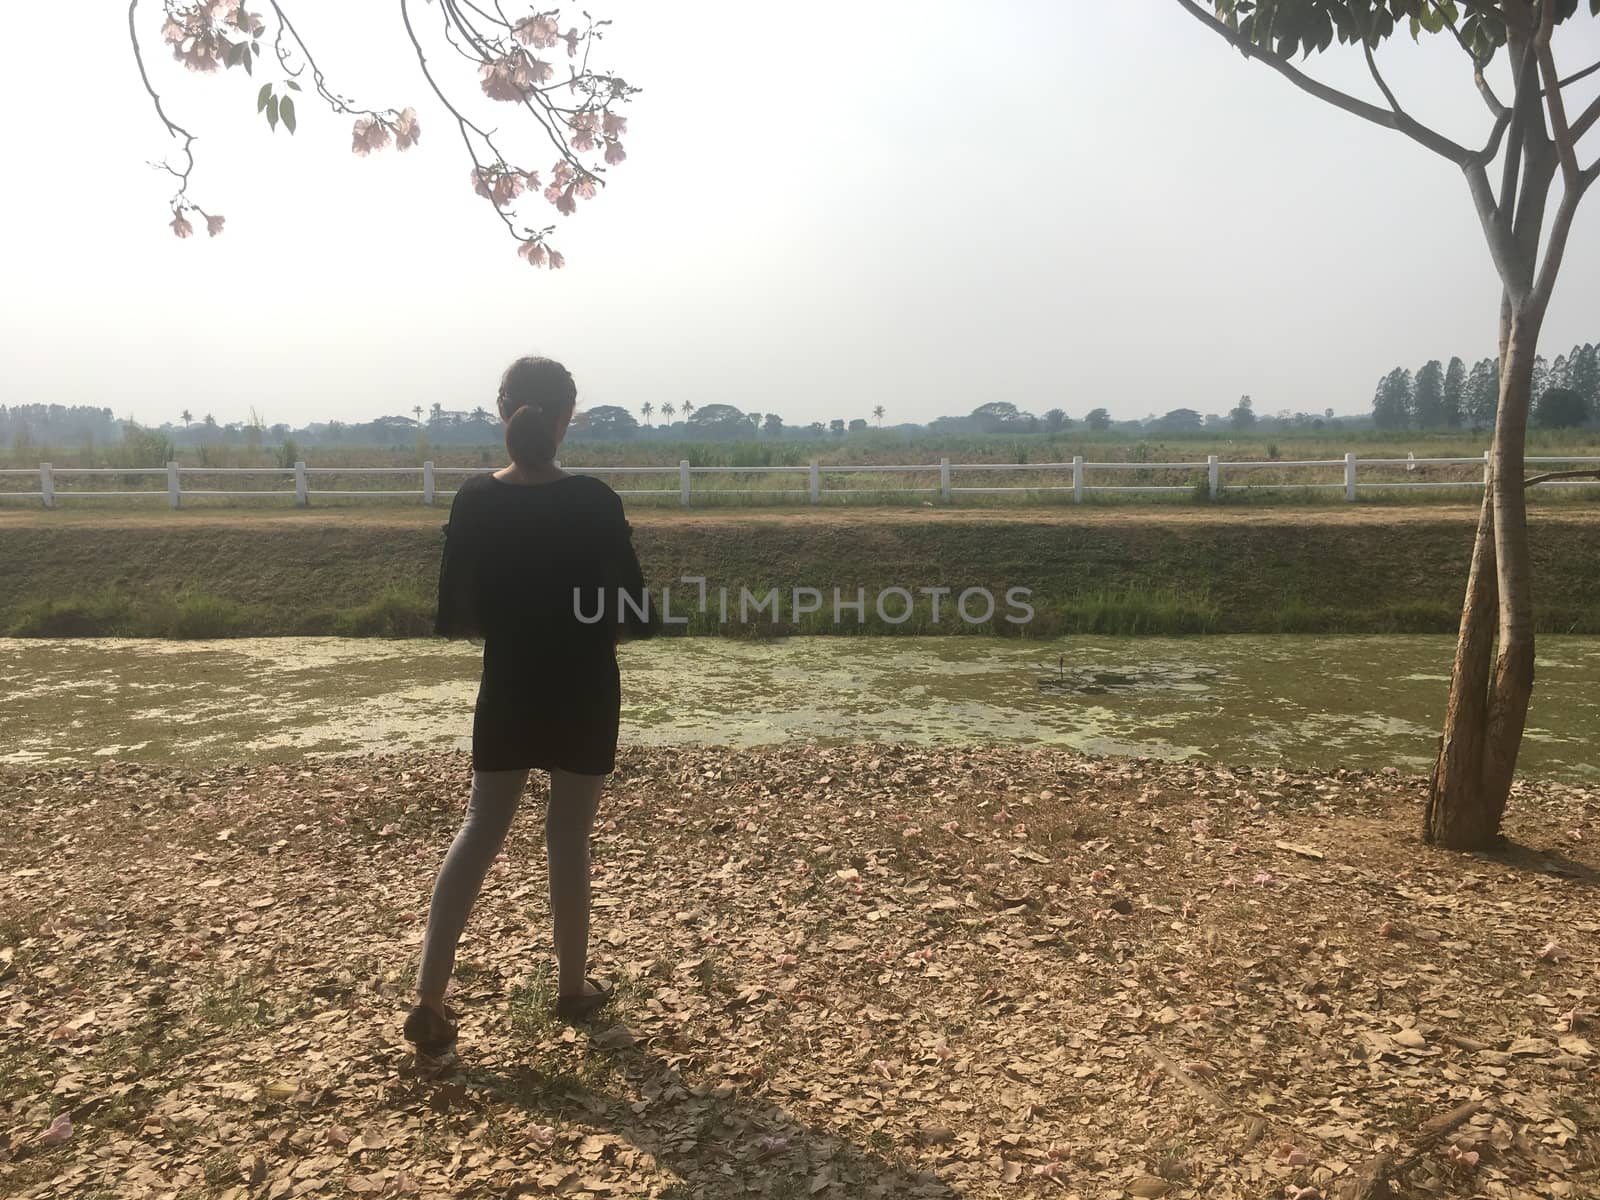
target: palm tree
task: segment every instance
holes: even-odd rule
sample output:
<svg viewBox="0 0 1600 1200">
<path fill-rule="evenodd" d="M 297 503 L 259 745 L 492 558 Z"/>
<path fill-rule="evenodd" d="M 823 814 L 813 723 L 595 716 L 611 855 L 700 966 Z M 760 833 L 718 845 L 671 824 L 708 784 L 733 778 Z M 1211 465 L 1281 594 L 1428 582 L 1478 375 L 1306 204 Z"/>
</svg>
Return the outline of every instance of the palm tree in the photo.
<svg viewBox="0 0 1600 1200">
<path fill-rule="evenodd" d="M 669 427 L 672 423 L 672 419 L 677 410 L 671 402 L 666 402 L 661 406 L 660 410 L 666 419 Z"/>
<path fill-rule="evenodd" d="M 654 406 L 651 402 L 647 401 L 641 405 L 641 412 L 644 417 L 646 426 L 650 426 L 652 414 L 655 412 Z"/>
<path fill-rule="evenodd" d="M 686 423 L 695 409 L 690 401 L 685 400 L 682 405 L 682 410 Z"/>
<path fill-rule="evenodd" d="M 420 429 L 422 422 L 421 418 L 424 410 L 420 405 L 416 405 L 413 409 L 416 424 Z"/>
<path fill-rule="evenodd" d="M 182 421 L 186 429 L 189 427 L 193 419 L 191 411 L 185 408 L 180 415 Z"/>
<path fill-rule="evenodd" d="M 873 410 L 873 415 L 876 420 L 880 428 L 886 411 L 882 405 L 878 405 Z"/>
<path fill-rule="evenodd" d="M 203 424 L 208 428 L 216 428 L 217 423 L 213 415 L 208 412 L 203 418 Z"/>
<path fill-rule="evenodd" d="M 489 415 L 483 407 L 479 406 L 474 409 L 471 415 L 474 422 L 479 423 L 487 423 L 489 420 Z"/>
</svg>

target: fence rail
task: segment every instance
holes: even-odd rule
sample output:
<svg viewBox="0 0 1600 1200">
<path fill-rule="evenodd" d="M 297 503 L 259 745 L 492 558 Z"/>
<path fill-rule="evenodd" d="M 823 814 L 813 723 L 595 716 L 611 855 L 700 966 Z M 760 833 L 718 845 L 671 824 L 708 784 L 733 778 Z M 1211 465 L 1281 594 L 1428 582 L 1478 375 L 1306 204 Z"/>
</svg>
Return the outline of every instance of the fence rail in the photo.
<svg viewBox="0 0 1600 1200">
<path fill-rule="evenodd" d="M 1072 493 L 1073 502 L 1082 503 L 1086 494 L 1203 493 L 1215 500 L 1225 491 L 1343 491 L 1346 502 L 1354 502 L 1364 490 L 1480 489 L 1488 479 L 1489 457 L 1363 458 L 1351 452 L 1338 459 L 1302 460 L 1224 461 L 1215 455 L 1193 462 L 1088 462 L 1080 455 L 1065 463 L 954 463 L 947 459 L 925 464 L 822 464 L 815 460 L 804 466 L 692 466 L 687 460 L 668 466 L 596 466 L 572 468 L 573 473 L 600 476 L 676 476 L 669 487 L 619 487 L 619 495 L 676 499 L 685 507 L 694 502 L 694 476 L 808 476 L 805 488 L 702 488 L 701 497 L 803 498 L 815 505 L 827 497 L 936 497 L 948 504 L 960 496 Z M 0 499 L 37 499 L 48 509 L 65 499 L 165 497 L 171 508 L 180 508 L 184 497 L 292 498 L 302 508 L 318 497 L 417 498 L 430 506 L 455 491 L 438 487 L 439 478 L 482 474 L 484 468 L 438 467 L 427 461 L 419 467 L 312 467 L 300 461 L 291 467 L 187 467 L 174 462 L 158 468 L 54 467 L 0 469 Z M 824 487 L 824 478 L 853 475 L 937 474 L 937 486 Z M 348 476 L 405 478 L 420 475 L 419 488 L 312 487 L 313 478 Z M 1600 457 L 1538 456 L 1525 458 L 1526 466 L 1561 464 L 1577 469 L 1595 468 L 1596 480 L 1553 480 L 1551 487 L 1600 487 Z M 1264 471 L 1340 473 L 1337 479 L 1244 483 L 1224 477 Z M 955 485 L 956 476 L 1028 471 L 1041 478 L 1014 486 Z M 166 487 L 76 488 L 58 486 L 75 478 L 125 481 L 161 477 Z M 1471 468 L 1473 476 L 1453 479 L 1373 478 L 1374 473 L 1404 472 L 1407 477 L 1437 468 Z M 241 476 L 265 478 L 268 487 L 184 486 L 186 477 L 220 484 Z M 1089 481 L 1090 475 L 1115 477 L 1119 472 L 1145 472 L 1166 478 L 1122 484 Z M 3 484 L 10 479 L 37 481 L 38 490 L 13 490 Z M 1194 477 L 1187 482 L 1169 482 L 1173 475 Z"/>
</svg>

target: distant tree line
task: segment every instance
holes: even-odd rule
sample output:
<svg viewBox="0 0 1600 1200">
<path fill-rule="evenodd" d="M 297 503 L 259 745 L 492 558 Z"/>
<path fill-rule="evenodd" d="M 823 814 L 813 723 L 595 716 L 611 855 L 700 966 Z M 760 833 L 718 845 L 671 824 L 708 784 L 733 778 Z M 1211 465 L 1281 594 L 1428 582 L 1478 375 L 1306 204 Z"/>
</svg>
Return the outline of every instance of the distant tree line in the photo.
<svg viewBox="0 0 1600 1200">
<path fill-rule="evenodd" d="M 1407 430 L 1488 429 L 1494 424 L 1499 392 L 1497 359 L 1482 358 L 1469 369 L 1458 356 L 1445 365 L 1431 359 L 1414 373 L 1399 366 L 1380 379 L 1373 400 L 1373 425 L 1380 430 Z M 1549 429 L 1575 428 L 1600 423 L 1600 347 L 1584 343 L 1549 364 L 1542 355 L 1535 360 L 1531 417 L 1534 426 Z"/>
<path fill-rule="evenodd" d="M 1200 434 L 1212 435 L 1417 429 L 1486 428 L 1492 423 L 1496 393 L 1493 360 L 1485 360 L 1468 371 L 1458 358 L 1446 368 L 1430 362 L 1415 374 L 1399 368 L 1380 382 L 1372 416 L 1335 416 L 1333 410 L 1258 412 L 1248 395 L 1223 414 L 1182 407 L 1136 419 L 1115 419 L 1106 407 L 1095 407 L 1076 419 L 1057 406 L 1037 415 L 1009 401 L 987 401 L 964 415 L 943 416 L 928 422 L 885 425 L 886 407 L 875 405 L 868 416 L 789 424 L 776 412 L 745 411 L 726 403 L 644 402 L 636 413 L 609 403 L 579 409 L 568 437 L 575 443 L 648 439 L 719 442 L 779 439 L 811 442 L 881 434 L 903 438 L 917 436 L 1054 434 L 1077 429 L 1130 436 Z M 253 409 L 246 420 L 220 424 L 211 413 L 184 412 L 158 427 L 142 427 L 102 407 L 49 405 L 0 406 L 0 442 L 21 453 L 31 448 L 142 444 L 142 456 L 157 464 L 174 450 L 229 446 L 256 449 L 276 447 L 287 462 L 303 446 L 490 446 L 502 438 L 499 416 L 483 407 L 458 411 L 435 405 L 361 422 L 319 421 L 295 429 L 284 423 L 270 424 Z M 1596 415 L 1596 352 L 1586 345 L 1539 371 L 1540 402 L 1535 417 L 1550 428 L 1583 423 Z"/>
</svg>

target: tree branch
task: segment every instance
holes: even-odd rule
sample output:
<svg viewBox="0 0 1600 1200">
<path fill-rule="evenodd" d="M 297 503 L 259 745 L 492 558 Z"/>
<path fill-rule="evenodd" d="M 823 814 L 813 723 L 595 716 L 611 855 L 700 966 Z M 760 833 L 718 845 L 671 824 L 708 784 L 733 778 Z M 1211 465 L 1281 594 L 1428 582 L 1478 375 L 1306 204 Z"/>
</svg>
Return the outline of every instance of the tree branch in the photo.
<svg viewBox="0 0 1600 1200">
<path fill-rule="evenodd" d="M 1567 471 L 1549 472 L 1523 479 L 1523 488 L 1529 488 L 1547 482 L 1572 479 L 1595 479 L 1600 480 L 1600 470 L 1573 470 Z"/>
<path fill-rule="evenodd" d="M 1175 0 L 1179 5 L 1246 57 L 1258 59 L 1304 91 L 1332 105 L 1381 127 L 1397 131 L 1459 166 L 1465 166 L 1474 159 L 1474 152 L 1420 123 L 1398 108 L 1387 110 L 1338 90 L 1308 76 L 1283 59 L 1269 52 L 1262 52 L 1193 0 Z"/>
<path fill-rule="evenodd" d="M 1582 191 L 1581 177 L 1583 173 L 1576 156 L 1574 137 L 1566 116 L 1565 105 L 1551 47 L 1554 18 L 1554 4 L 1546 0 L 1541 6 L 1541 23 L 1534 45 L 1545 87 L 1545 104 L 1548 109 L 1553 137 L 1560 160 L 1565 187 L 1570 191 Z"/>
<path fill-rule="evenodd" d="M 154 105 L 155 110 L 170 136 L 184 138 L 183 152 L 187 161 L 184 170 L 180 172 L 165 163 L 157 164 L 179 180 L 179 188 L 174 197 L 175 206 L 185 201 L 190 176 L 195 166 L 195 160 L 192 148 L 196 138 L 190 131 L 172 121 L 165 111 L 161 97 L 153 87 L 144 63 L 136 25 L 136 12 L 139 0 L 130 0 L 128 11 L 128 24 L 131 43 L 142 82 Z"/>
<path fill-rule="evenodd" d="M 1488 60 L 1479 58 L 1471 49 L 1456 23 L 1440 5 L 1439 0 L 1431 0 L 1435 13 L 1450 31 L 1463 51 L 1469 56 L 1474 66 L 1474 82 L 1490 111 L 1497 119 L 1508 109 L 1504 106 L 1482 72 Z"/>
</svg>

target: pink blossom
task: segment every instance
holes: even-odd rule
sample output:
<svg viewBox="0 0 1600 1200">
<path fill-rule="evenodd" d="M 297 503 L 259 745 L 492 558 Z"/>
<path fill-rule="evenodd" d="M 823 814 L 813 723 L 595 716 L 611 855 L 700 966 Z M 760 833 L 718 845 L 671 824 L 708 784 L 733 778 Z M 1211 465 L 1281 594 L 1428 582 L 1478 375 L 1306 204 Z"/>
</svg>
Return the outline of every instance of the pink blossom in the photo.
<svg viewBox="0 0 1600 1200">
<path fill-rule="evenodd" d="M 1538 951 L 1537 956 L 1540 960 L 1549 962 L 1556 963 L 1567 957 L 1565 949 L 1557 942 L 1552 940 L 1545 945 Z"/>
<path fill-rule="evenodd" d="M 541 267 L 545 265 L 548 259 L 548 252 L 545 246 L 539 241 L 530 239 L 521 244 L 518 251 L 519 255 L 525 258 L 530 265 L 536 267 Z"/>
<path fill-rule="evenodd" d="M 614 139 L 607 139 L 604 157 L 607 164 L 612 165 L 621 164 L 626 158 L 626 154 L 620 142 Z"/>
<path fill-rule="evenodd" d="M 481 65 L 480 70 L 480 87 L 490 99 L 508 102 L 522 102 L 533 87 L 533 75 L 528 65 L 530 61 L 523 52 L 518 53 Z"/>
<path fill-rule="evenodd" d="M 170 17 L 162 26 L 162 37 L 168 44 L 177 45 L 184 41 L 187 35 L 184 27 Z"/>
<path fill-rule="evenodd" d="M 552 14 L 538 14 L 519 21 L 513 27 L 512 32 L 523 44 L 539 48 L 553 46 L 560 36 L 558 23 Z"/>
<path fill-rule="evenodd" d="M 1258 885 L 1264 887 L 1269 887 L 1274 883 L 1274 878 L 1269 872 L 1261 871 L 1254 876 L 1254 882 Z"/>
<path fill-rule="evenodd" d="M 596 144 L 594 132 L 588 129 L 579 129 L 574 132 L 571 141 L 572 148 L 580 152 L 588 152 L 594 149 Z"/>
<path fill-rule="evenodd" d="M 603 114 L 602 126 L 605 134 L 612 136 L 619 135 L 627 131 L 627 118 L 608 111 Z"/>
<path fill-rule="evenodd" d="M 394 123 L 395 141 L 396 148 L 401 151 L 405 151 L 420 141 L 420 124 L 414 109 L 409 107 L 402 111 Z"/>
<path fill-rule="evenodd" d="M 552 79 L 554 75 L 554 69 L 552 65 L 541 60 L 529 58 L 526 61 L 526 72 L 535 85 L 545 83 Z"/>
<path fill-rule="evenodd" d="M 352 151 L 359 156 L 368 156 L 372 151 L 381 149 L 388 145 L 390 137 L 389 129 L 379 117 L 362 117 L 355 122 L 353 132 Z"/>
<path fill-rule="evenodd" d="M 549 265 L 552 270 L 564 268 L 565 263 L 564 256 L 558 251 L 554 250 L 549 250 Z"/>
<path fill-rule="evenodd" d="M 578 197 L 585 200 L 592 199 L 597 193 L 597 186 L 594 178 L 586 176 L 573 185 Z"/>
<path fill-rule="evenodd" d="M 180 238 L 189 238 L 193 233 L 193 227 L 181 210 L 175 208 L 171 227 L 175 235 Z"/>
<path fill-rule="evenodd" d="M 211 215 L 206 217 L 208 236 L 215 237 L 222 233 L 224 229 L 225 217 L 220 215 Z"/>
</svg>

